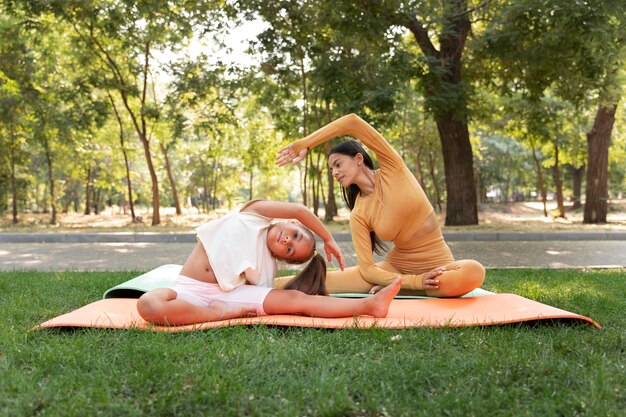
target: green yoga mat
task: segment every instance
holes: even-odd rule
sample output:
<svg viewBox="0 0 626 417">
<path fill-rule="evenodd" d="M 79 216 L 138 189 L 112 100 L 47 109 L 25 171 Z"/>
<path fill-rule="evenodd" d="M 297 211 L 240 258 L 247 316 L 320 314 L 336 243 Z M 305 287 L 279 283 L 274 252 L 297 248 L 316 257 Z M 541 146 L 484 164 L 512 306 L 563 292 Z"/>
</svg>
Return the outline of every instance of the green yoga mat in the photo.
<svg viewBox="0 0 626 417">
<path fill-rule="evenodd" d="M 139 276 L 109 289 L 105 292 L 103 298 L 138 298 L 144 293 L 157 288 L 172 287 L 175 283 L 176 279 L 180 272 L 182 265 L 170 264 L 166 264 L 145 273 Z"/>
<path fill-rule="evenodd" d="M 157 288 L 172 287 L 175 283 L 176 279 L 180 272 L 182 266 L 174 264 L 167 264 L 159 267 L 139 276 L 109 289 L 104 293 L 103 298 L 138 298 L 144 293 Z M 478 288 L 461 297 L 475 297 L 480 296 L 493 295 L 494 293 Z M 346 298 L 362 298 L 370 296 L 369 294 L 355 293 L 344 293 L 340 294 L 331 294 L 331 296 Z M 435 297 L 404 295 L 399 295 L 394 298 L 403 299 L 417 299 L 422 298 L 426 299 Z"/>
</svg>

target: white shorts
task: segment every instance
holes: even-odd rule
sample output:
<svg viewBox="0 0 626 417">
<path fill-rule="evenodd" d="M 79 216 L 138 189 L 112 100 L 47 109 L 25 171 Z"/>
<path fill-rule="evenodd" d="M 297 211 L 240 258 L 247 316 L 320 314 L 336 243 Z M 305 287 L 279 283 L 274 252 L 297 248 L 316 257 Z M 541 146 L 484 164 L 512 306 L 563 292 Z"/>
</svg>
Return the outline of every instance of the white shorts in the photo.
<svg viewBox="0 0 626 417">
<path fill-rule="evenodd" d="M 230 304 L 244 306 L 251 306 L 257 308 L 257 316 L 262 316 L 267 315 L 262 307 L 265 299 L 272 288 L 262 287 L 251 285 L 241 285 L 232 290 L 227 292 L 223 291 L 217 283 L 209 283 L 197 280 L 183 275 L 179 275 L 174 286 L 171 289 L 177 293 L 177 299 L 185 301 L 197 306 L 206 307 L 214 300 L 221 301 Z"/>
</svg>

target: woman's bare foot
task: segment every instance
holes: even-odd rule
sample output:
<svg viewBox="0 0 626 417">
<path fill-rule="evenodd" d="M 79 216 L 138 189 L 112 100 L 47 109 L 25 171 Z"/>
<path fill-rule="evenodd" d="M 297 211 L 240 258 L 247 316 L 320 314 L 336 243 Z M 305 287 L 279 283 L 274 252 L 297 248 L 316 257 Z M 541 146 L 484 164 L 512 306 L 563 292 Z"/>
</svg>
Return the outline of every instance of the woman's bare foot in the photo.
<svg viewBox="0 0 626 417">
<path fill-rule="evenodd" d="M 369 303 L 370 303 L 367 314 L 379 318 L 383 318 L 387 316 L 390 304 L 401 288 L 401 278 L 397 277 L 392 283 L 376 293 L 375 295 L 364 300 Z"/>
<path fill-rule="evenodd" d="M 215 300 L 207 307 L 213 310 L 216 317 L 214 321 L 226 320 L 231 319 L 245 317 L 249 317 L 258 315 L 257 307 L 251 306 L 239 306 L 226 303 L 218 300 Z"/>
<path fill-rule="evenodd" d="M 376 285 L 369 290 L 369 294 L 375 294 L 379 292 L 380 291 L 386 287 L 382 285 Z"/>
</svg>

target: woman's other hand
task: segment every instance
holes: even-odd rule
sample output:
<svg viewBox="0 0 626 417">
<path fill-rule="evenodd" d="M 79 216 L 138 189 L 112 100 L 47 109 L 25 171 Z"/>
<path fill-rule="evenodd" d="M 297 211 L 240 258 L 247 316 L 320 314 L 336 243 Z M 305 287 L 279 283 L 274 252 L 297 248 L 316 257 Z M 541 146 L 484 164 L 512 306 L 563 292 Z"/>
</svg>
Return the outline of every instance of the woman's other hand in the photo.
<svg viewBox="0 0 626 417">
<path fill-rule="evenodd" d="M 437 278 L 445 272 L 445 267 L 440 267 L 432 270 L 423 274 L 422 281 L 423 289 L 439 289 L 440 280 Z"/>
</svg>

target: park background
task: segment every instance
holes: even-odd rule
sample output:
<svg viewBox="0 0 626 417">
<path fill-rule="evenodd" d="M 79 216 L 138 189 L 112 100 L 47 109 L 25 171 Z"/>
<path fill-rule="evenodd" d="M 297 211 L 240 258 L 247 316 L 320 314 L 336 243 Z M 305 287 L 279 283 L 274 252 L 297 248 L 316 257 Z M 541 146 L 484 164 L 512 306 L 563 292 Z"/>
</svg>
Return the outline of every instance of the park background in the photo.
<svg viewBox="0 0 626 417">
<path fill-rule="evenodd" d="M 423 186 L 446 231 L 460 230 L 462 235 L 514 235 L 515 241 L 474 242 L 481 252 L 490 247 L 510 252 L 502 260 L 518 259 L 535 247 L 553 257 L 568 250 L 583 261 L 600 259 L 600 251 L 619 253 L 624 244 L 626 148 L 623 90 L 626 53 L 626 3 L 622 0 L 441 0 L 437 1 L 259 0 L 0 0 L 0 258 L 7 267 L 0 274 L 0 416 L 170 415 L 277 416 L 622 416 L 626 399 L 624 365 L 626 284 L 623 267 L 581 268 L 490 268 L 483 288 L 499 293 L 511 293 L 593 318 L 603 329 L 578 323 L 545 321 L 505 326 L 340 330 L 248 326 L 171 334 L 135 330 L 28 331 L 37 324 L 100 299 L 106 289 L 144 273 L 137 258 L 163 263 L 152 248 L 161 247 L 169 263 L 176 246 L 194 245 L 191 228 L 252 197 L 301 201 L 326 220 L 333 233 L 345 231 L 347 212 L 325 166 L 326 146 L 311 151 L 305 164 L 289 169 L 274 167 L 275 150 L 352 111 L 367 120 L 394 145 Z M 112 230 L 131 237 L 170 238 L 183 228 L 191 242 L 98 243 Z M 107 263 L 102 269 L 68 267 L 83 251 Z M 539 230 L 558 240 L 565 236 L 606 241 L 526 241 Z M 23 254 L 51 256 L 36 271 Z M 40 243 L 49 240 L 71 235 L 78 243 Z M 113 246 L 113 255 L 99 255 L 103 245 Z M 132 256 L 129 246 L 152 249 Z"/>
<path fill-rule="evenodd" d="M 65 227 L 123 227 L 137 230 L 195 225 L 253 197 L 300 201 L 327 221 L 346 219 L 345 205 L 326 167 L 326 153 L 333 143 L 313 149 L 305 162 L 290 170 L 273 166 L 277 149 L 348 113 L 357 113 L 380 131 L 400 153 L 425 190 L 445 226 L 485 224 L 490 213 L 535 213 L 550 223 L 605 224 L 614 212 L 616 222 L 623 225 L 623 197 L 626 181 L 626 140 L 623 92 L 626 51 L 622 1 L 578 2 L 563 1 L 407 2 L 243 1 L 91 1 L 2 1 L 0 28 L 0 207 L 3 231 L 56 230 Z"/>
</svg>

